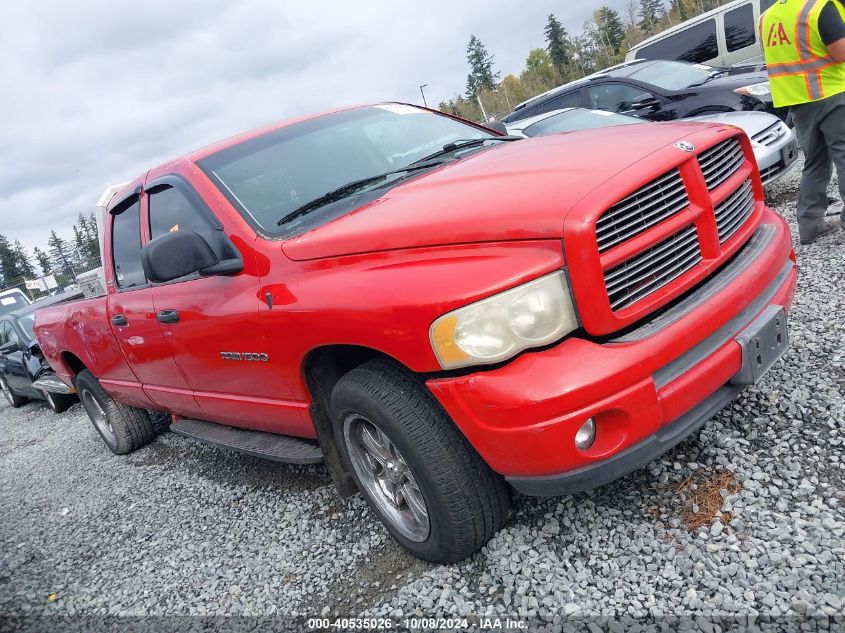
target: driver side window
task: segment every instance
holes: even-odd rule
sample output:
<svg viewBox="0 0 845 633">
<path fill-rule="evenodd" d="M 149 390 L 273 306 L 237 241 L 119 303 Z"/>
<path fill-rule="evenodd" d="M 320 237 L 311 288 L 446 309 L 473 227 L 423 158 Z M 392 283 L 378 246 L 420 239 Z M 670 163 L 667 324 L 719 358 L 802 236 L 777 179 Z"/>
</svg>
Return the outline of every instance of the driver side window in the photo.
<svg viewBox="0 0 845 633">
<path fill-rule="evenodd" d="M 633 104 L 644 99 L 653 98 L 652 94 L 630 85 L 618 83 L 608 83 L 588 87 L 588 96 L 591 108 L 618 113 L 624 113 L 634 111 Z"/>
<path fill-rule="evenodd" d="M 193 205 L 180 190 L 174 187 L 168 186 L 149 193 L 149 215 L 151 240 L 171 232 L 181 231 L 194 231 L 204 236 L 212 228 L 204 212 Z"/>
</svg>

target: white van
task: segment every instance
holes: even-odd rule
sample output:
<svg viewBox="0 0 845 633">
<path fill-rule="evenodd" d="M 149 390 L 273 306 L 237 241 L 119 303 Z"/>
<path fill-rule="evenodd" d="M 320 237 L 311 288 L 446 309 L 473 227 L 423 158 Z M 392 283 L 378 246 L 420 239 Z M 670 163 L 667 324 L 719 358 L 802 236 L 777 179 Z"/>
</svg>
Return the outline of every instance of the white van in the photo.
<svg viewBox="0 0 845 633">
<path fill-rule="evenodd" d="M 777 0 L 736 0 L 664 31 L 632 47 L 626 55 L 626 62 L 639 59 L 658 60 L 679 60 L 721 67 L 728 67 L 743 63 L 763 62 L 762 44 L 759 39 L 757 24 L 761 14 L 774 4 Z"/>
</svg>

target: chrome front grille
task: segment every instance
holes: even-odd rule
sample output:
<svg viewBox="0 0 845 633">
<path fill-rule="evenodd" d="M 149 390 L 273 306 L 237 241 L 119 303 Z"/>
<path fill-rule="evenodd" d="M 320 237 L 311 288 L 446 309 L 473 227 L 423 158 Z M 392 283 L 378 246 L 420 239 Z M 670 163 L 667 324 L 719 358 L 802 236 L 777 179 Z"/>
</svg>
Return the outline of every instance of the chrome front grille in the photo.
<svg viewBox="0 0 845 633">
<path fill-rule="evenodd" d="M 780 121 L 752 137 L 752 140 L 760 144 L 767 146 L 773 144 L 780 139 L 787 133 L 788 129 L 784 123 Z"/>
<path fill-rule="evenodd" d="M 607 210 L 598 220 L 596 226 L 596 234 L 599 252 L 603 252 L 621 243 L 638 235 L 688 207 L 690 203 L 686 188 L 679 171 L 674 169 L 631 194 Z"/>
<path fill-rule="evenodd" d="M 630 259 L 604 272 L 604 279 L 611 307 L 615 311 L 629 306 L 646 296 L 656 291 L 695 266 L 702 258 L 695 226 L 688 226 Z"/>
<path fill-rule="evenodd" d="M 708 189 L 712 191 L 724 182 L 742 166 L 745 160 L 745 156 L 739 141 L 735 138 L 731 138 L 702 153 L 698 158 Z"/>
<path fill-rule="evenodd" d="M 730 238 L 752 213 L 755 205 L 755 199 L 751 180 L 749 178 L 732 194 L 715 208 L 715 213 L 720 243 L 724 243 Z"/>
<path fill-rule="evenodd" d="M 697 267 L 704 258 L 698 236 L 713 251 L 716 239 L 723 245 L 750 221 L 758 202 L 745 152 L 747 140 L 735 135 L 694 157 L 690 155 L 685 162 L 662 174 L 601 213 L 596 221 L 595 227 L 601 273 L 607 292 L 609 308 L 613 312 L 630 308 Z M 716 205 L 715 192 L 721 196 L 721 186 L 731 178 L 738 179 L 737 173 L 747 174 L 743 183 Z M 685 181 L 694 177 L 699 167 L 707 186 L 707 191 L 699 187 L 686 188 Z M 708 254 L 708 261 L 718 261 L 721 256 L 718 249 Z M 620 262 L 620 250 L 632 254 Z"/>
</svg>

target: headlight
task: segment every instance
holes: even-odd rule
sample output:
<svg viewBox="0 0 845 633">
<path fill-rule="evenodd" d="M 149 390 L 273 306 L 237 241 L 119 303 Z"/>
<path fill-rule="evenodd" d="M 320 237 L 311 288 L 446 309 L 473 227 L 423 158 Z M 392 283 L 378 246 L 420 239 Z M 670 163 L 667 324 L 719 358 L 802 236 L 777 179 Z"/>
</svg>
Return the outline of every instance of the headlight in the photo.
<svg viewBox="0 0 845 633">
<path fill-rule="evenodd" d="M 430 339 L 441 366 L 446 369 L 501 362 L 528 348 L 539 347 L 555 342 L 579 326 L 567 279 L 563 271 L 558 271 L 530 282 L 451 312 L 437 319 L 430 328 Z"/>
<path fill-rule="evenodd" d="M 734 90 L 736 94 L 753 96 L 758 97 L 771 95 L 771 90 L 769 82 L 767 81 L 742 87 Z"/>
</svg>

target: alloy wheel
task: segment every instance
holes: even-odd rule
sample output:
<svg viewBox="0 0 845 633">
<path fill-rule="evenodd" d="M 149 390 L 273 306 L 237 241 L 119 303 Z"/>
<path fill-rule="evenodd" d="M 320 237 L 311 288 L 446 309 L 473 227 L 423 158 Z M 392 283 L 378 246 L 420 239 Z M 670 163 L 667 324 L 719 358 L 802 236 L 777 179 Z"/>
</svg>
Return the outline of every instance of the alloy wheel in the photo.
<svg viewBox="0 0 845 633">
<path fill-rule="evenodd" d="M 84 389 L 80 394 L 82 402 L 92 421 L 102 434 L 107 437 L 109 442 L 116 444 L 117 440 L 114 430 L 103 408 L 91 391 Z"/>
<path fill-rule="evenodd" d="M 345 418 L 343 428 L 344 436 L 352 465 L 367 495 L 378 507 L 390 523 L 406 538 L 414 542 L 423 542 L 429 537 L 430 527 L 428 509 L 420 488 L 408 464 L 392 441 L 372 422 L 360 414 L 352 413 Z"/>
</svg>

